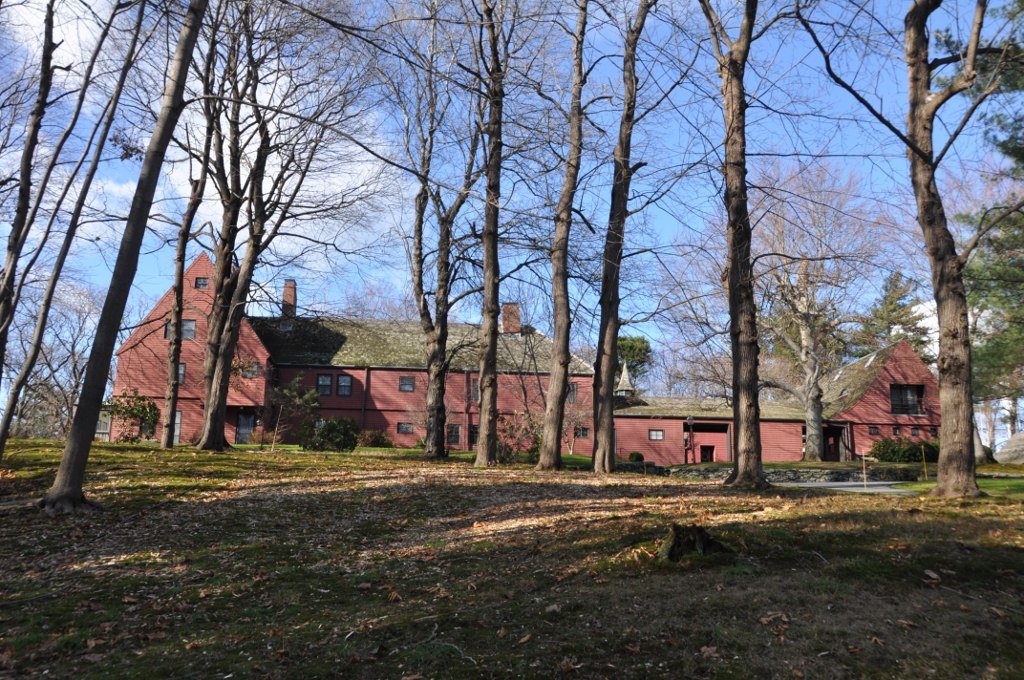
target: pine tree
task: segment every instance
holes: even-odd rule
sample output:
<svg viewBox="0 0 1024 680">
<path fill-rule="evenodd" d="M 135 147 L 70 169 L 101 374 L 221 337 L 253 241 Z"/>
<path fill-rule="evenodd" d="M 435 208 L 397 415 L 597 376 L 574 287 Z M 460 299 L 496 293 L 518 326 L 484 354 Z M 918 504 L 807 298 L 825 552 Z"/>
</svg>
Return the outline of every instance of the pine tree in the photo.
<svg viewBox="0 0 1024 680">
<path fill-rule="evenodd" d="M 888 275 L 883 283 L 879 296 L 871 306 L 857 329 L 851 333 L 848 343 L 848 353 L 854 357 L 865 356 L 904 339 L 929 363 L 935 361 L 928 350 L 931 343 L 929 330 L 923 323 L 925 315 L 919 311 L 921 300 L 917 293 L 918 284 L 897 271 Z"/>
</svg>

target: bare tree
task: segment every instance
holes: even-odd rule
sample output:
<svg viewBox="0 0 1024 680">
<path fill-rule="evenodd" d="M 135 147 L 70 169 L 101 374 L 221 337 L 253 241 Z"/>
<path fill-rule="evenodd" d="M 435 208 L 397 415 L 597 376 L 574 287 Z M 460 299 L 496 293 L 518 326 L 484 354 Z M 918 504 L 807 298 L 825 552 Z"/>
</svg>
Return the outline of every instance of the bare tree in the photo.
<svg viewBox="0 0 1024 680">
<path fill-rule="evenodd" d="M 138 3 L 136 18 L 117 77 L 106 103 L 106 109 L 94 125 L 80 158 L 67 179 L 43 231 L 44 237 L 51 232 L 64 200 L 75 184 L 74 180 L 88 158 L 87 169 L 80 183 L 75 187 L 78 195 L 68 217 L 66 229 L 61 244 L 53 262 L 45 290 L 37 311 L 33 337 L 26 352 L 20 369 L 8 388 L 8 397 L 0 427 L 0 457 L 3 452 L 10 433 L 12 421 L 22 393 L 32 374 L 41 350 L 56 292 L 81 223 L 94 179 L 104 160 L 104 152 L 119 110 L 119 106 L 127 78 L 135 63 L 140 43 L 144 41 L 143 24 L 148 3 L 143 1 Z M 89 74 L 103 43 L 99 42 L 86 70 Z M 23 279 L 31 267 L 27 266 L 21 275 Z M 34 263 L 36 256 L 34 252 L 29 264 Z M 111 14 L 110 23 L 117 14 Z"/>
<path fill-rule="evenodd" d="M 837 179 L 838 170 L 820 164 L 810 167 L 800 165 L 788 171 L 769 173 L 763 182 L 765 196 L 758 206 L 759 222 L 757 243 L 760 250 L 758 284 L 765 307 L 760 319 L 776 358 L 796 371 L 792 378 L 761 378 L 762 386 L 775 387 L 796 398 L 804 408 L 806 433 L 803 460 L 823 460 L 823 379 L 841 360 L 844 348 L 841 334 L 843 326 L 858 320 L 859 283 L 869 280 L 882 229 L 872 228 L 877 222 L 858 198 L 858 183 L 853 176 Z"/>
<path fill-rule="evenodd" d="M 906 127 L 898 125 L 835 68 L 832 56 L 844 44 L 826 45 L 819 36 L 816 19 L 805 10 L 799 20 L 817 48 L 829 78 L 851 96 L 906 149 L 918 223 L 929 260 L 939 328 L 938 378 L 942 418 L 938 479 L 933 495 L 948 497 L 976 496 L 981 494 L 975 479 L 974 428 L 969 318 L 963 271 L 968 259 L 988 231 L 1021 208 L 1024 201 L 988 217 L 960 249 L 949 226 L 937 175 L 941 163 L 986 99 L 998 89 L 1001 48 L 984 43 L 983 31 L 988 1 L 976 0 L 967 41 L 944 56 L 932 56 L 930 23 L 943 0 L 911 0 L 904 17 L 903 58 L 908 73 Z M 948 125 L 945 140 L 936 145 L 935 126 L 943 124 L 940 114 L 946 105 L 965 94 L 969 99 L 956 122 Z M 978 61 L 981 54 L 991 55 L 996 63 L 980 82 Z M 853 26 L 830 18 L 830 26 L 843 26 L 843 36 L 853 32 Z M 868 16 L 873 25 L 884 24 L 883 18 Z M 950 66 L 955 70 L 952 75 L 943 74 Z"/>
<path fill-rule="evenodd" d="M 761 464 L 760 411 L 759 399 L 757 306 L 754 291 L 754 275 L 751 252 L 752 232 L 747 193 L 747 161 L 746 112 L 748 105 L 744 77 L 755 33 L 758 0 L 744 0 L 739 28 L 735 38 L 731 37 L 710 0 L 699 0 L 705 15 L 718 68 L 723 98 L 722 109 L 725 129 L 724 152 L 724 202 L 727 215 L 727 263 L 722 278 L 727 284 L 732 355 L 732 390 L 734 467 L 724 484 L 746 488 L 759 488 L 766 485 Z"/>
<path fill-rule="evenodd" d="M 621 68 L 623 92 L 617 139 L 613 154 L 613 178 L 610 193 L 610 207 L 603 252 L 600 294 L 600 314 L 598 344 L 593 387 L 595 432 L 593 463 L 595 473 L 611 473 L 615 467 L 614 424 L 613 420 L 615 373 L 618 365 L 617 348 L 619 328 L 620 281 L 626 222 L 630 213 L 629 203 L 631 182 L 637 169 L 631 159 L 633 135 L 637 114 L 637 97 L 639 84 L 637 74 L 637 51 L 645 24 L 656 0 L 639 0 L 634 15 L 627 21 Z"/>
<path fill-rule="evenodd" d="M 79 402 L 62 459 L 52 486 L 40 501 L 40 506 L 49 514 L 72 513 L 93 505 L 83 494 L 84 477 L 92 441 L 97 424 L 115 345 L 136 270 L 144 234 L 166 151 L 185 103 L 183 96 L 189 65 L 207 7 L 207 0 L 190 0 L 173 57 L 169 65 L 161 110 L 145 152 L 136 189 L 127 218 L 111 281 L 97 325 L 96 333 L 82 385 Z"/>
<path fill-rule="evenodd" d="M 404 57 L 380 74 L 389 97 L 398 110 L 407 164 L 416 170 L 417 190 L 413 200 L 412 226 L 407 252 L 418 319 L 423 330 L 426 350 L 427 384 L 424 418 L 425 436 L 424 455 L 429 458 L 447 457 L 445 390 L 450 358 L 448 346 L 450 308 L 479 288 L 453 291 L 461 274 L 456 223 L 482 173 L 477 156 L 482 136 L 483 98 L 471 87 L 464 87 L 458 80 L 461 38 L 446 30 L 447 18 L 437 0 L 429 0 L 424 8 L 427 16 L 400 23 L 395 46 Z M 432 224 L 437 233 L 435 242 L 428 246 L 428 230 Z M 446 176 L 459 171 L 455 178 Z M 433 275 L 429 271 L 432 257 Z"/>
<path fill-rule="evenodd" d="M 578 0 L 576 26 L 572 38 L 572 73 L 569 108 L 564 113 L 569 129 L 562 186 L 555 211 L 554 228 L 550 256 L 554 330 L 552 340 L 553 344 L 538 469 L 558 469 L 562 468 L 561 451 L 569 369 L 571 357 L 570 346 L 571 309 L 569 295 L 569 247 L 574 208 L 583 152 L 583 119 L 585 114 L 582 96 L 587 76 L 584 55 L 588 16 L 588 0 Z"/>
<path fill-rule="evenodd" d="M 354 159 L 362 159 L 349 144 L 363 111 L 356 106 L 366 82 L 364 70 L 346 59 L 343 43 L 328 38 L 302 16 L 278 5 L 220 3 L 210 25 L 211 41 L 201 84 L 205 125 L 212 130 L 213 147 L 208 165 L 209 179 L 220 201 L 222 216 L 214 247 L 213 306 L 209 316 L 204 367 L 205 410 L 198 447 L 205 450 L 222 450 L 226 445 L 224 430 L 233 359 L 256 268 L 266 262 L 266 254 L 287 235 L 302 251 L 310 247 L 323 252 L 346 253 L 337 240 L 344 231 L 340 218 L 362 203 L 377 190 L 377 177 L 365 177 L 360 186 L 345 186 L 345 177 L 336 177 L 337 187 L 311 177 L 311 173 L 343 172 Z M 313 223 L 324 226 L 320 233 L 302 230 Z M 289 253 L 286 261 L 296 260 L 299 253 Z"/>
</svg>

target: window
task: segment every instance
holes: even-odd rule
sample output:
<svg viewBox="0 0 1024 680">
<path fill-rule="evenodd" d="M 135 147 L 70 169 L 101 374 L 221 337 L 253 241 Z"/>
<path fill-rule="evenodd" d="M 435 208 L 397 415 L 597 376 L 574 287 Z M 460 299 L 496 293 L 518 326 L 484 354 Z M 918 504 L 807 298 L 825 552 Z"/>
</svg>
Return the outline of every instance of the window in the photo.
<svg viewBox="0 0 1024 680">
<path fill-rule="evenodd" d="M 939 435 L 939 429 L 936 427 L 931 427 L 930 430 L 930 435 L 933 437 L 938 437 Z"/>
<path fill-rule="evenodd" d="M 469 447 L 475 447 L 478 442 L 479 436 L 479 425 L 469 425 Z"/>
<path fill-rule="evenodd" d="M 577 398 L 577 394 L 578 388 L 577 383 L 573 382 L 569 382 L 567 387 L 566 402 L 568 404 L 572 404 L 576 403 Z"/>
<path fill-rule="evenodd" d="M 923 403 L 924 397 L 924 385 L 907 385 L 891 384 L 890 389 L 891 413 L 899 415 L 920 415 L 924 413 Z"/>
<path fill-rule="evenodd" d="M 181 423 L 182 415 L 181 411 L 176 411 L 175 416 L 173 438 L 173 442 L 176 444 L 180 443 L 181 439 Z"/>
<path fill-rule="evenodd" d="M 243 378 L 255 378 L 259 376 L 259 365 L 255 362 L 247 362 L 241 366 L 241 374 Z"/>
<path fill-rule="evenodd" d="M 914 428 L 911 428 L 911 436 L 917 437 L 920 436 L 920 429 L 916 427 L 912 427 Z"/>
<path fill-rule="evenodd" d="M 194 281 L 194 287 L 197 289 L 209 289 L 209 277 L 196 277 Z"/>
<path fill-rule="evenodd" d="M 317 394 L 321 396 L 330 396 L 332 392 L 332 383 L 333 379 L 331 375 L 327 374 L 319 374 L 317 377 Z"/>
<path fill-rule="evenodd" d="M 414 434 L 414 427 L 412 423 L 404 422 L 399 422 L 397 425 L 397 430 L 398 434 L 405 434 L 409 435 Z"/>
<path fill-rule="evenodd" d="M 472 403 L 479 403 L 480 399 L 480 395 L 479 380 L 476 378 L 472 378 L 470 392 L 471 392 L 470 399 Z"/>
<path fill-rule="evenodd" d="M 101 411 L 97 423 L 96 433 L 94 438 L 101 441 L 110 441 L 111 422 L 112 417 L 109 411 Z"/>
<path fill-rule="evenodd" d="M 880 435 L 880 428 L 877 426 L 869 426 L 868 429 L 868 434 L 876 436 Z"/>
<path fill-rule="evenodd" d="M 892 429 L 892 434 L 895 436 L 899 436 L 901 433 L 901 427 L 899 426 L 893 426 Z"/>
<path fill-rule="evenodd" d="M 590 429 L 587 427 L 578 426 L 574 428 L 574 438 L 581 439 L 586 439 L 590 438 Z"/>
<path fill-rule="evenodd" d="M 446 431 L 446 443 L 449 445 L 458 445 L 461 440 L 461 426 L 458 424 L 448 424 Z"/>
<path fill-rule="evenodd" d="M 352 392 L 352 377 L 348 375 L 337 375 L 336 392 L 337 396 L 351 396 Z"/>
<path fill-rule="evenodd" d="M 177 381 L 179 385 L 183 384 L 185 380 L 186 367 L 185 363 L 179 362 L 177 365 Z"/>
<path fill-rule="evenodd" d="M 181 323 L 181 338 L 184 340 L 190 340 L 195 338 L 196 332 L 196 320 L 183 319 Z M 170 339 L 170 327 L 171 321 L 166 321 L 164 329 L 164 339 Z"/>
<path fill-rule="evenodd" d="M 650 441 L 659 441 L 664 440 L 664 430 L 658 429 L 648 429 L 648 437 Z"/>
<path fill-rule="evenodd" d="M 399 376 L 399 391 L 404 392 L 413 392 L 415 389 L 415 376 Z"/>
</svg>

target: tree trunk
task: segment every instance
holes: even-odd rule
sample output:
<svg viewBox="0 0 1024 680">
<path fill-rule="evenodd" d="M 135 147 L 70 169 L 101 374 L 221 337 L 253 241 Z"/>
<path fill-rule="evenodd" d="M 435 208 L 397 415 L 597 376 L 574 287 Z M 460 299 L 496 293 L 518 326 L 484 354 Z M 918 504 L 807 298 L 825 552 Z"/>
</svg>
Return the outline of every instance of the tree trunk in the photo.
<svg viewBox="0 0 1024 680">
<path fill-rule="evenodd" d="M 624 231 L 629 212 L 628 203 L 632 176 L 635 169 L 631 163 L 632 135 L 635 120 L 638 82 L 636 71 L 636 52 L 646 19 L 653 3 L 646 0 L 640 0 L 633 21 L 627 29 L 623 52 L 622 76 L 623 88 L 623 101 L 617 143 L 613 153 L 613 181 L 610 198 L 609 219 L 603 251 L 599 331 L 593 390 L 594 430 L 593 468 L 595 473 L 612 473 L 615 467 L 614 396 L 618 336 L 619 332 L 620 272 L 624 243 Z"/>
<path fill-rule="evenodd" d="M 553 343 L 539 461 L 537 466 L 539 470 L 562 469 L 561 452 L 570 359 L 570 305 L 568 287 L 568 255 L 573 209 L 578 182 L 583 144 L 582 112 L 582 94 L 585 78 L 583 53 L 587 22 L 588 0 L 579 0 L 576 31 L 574 37 L 573 83 L 568 121 L 569 125 L 569 145 L 562 187 L 555 215 L 555 228 L 550 258 L 552 263 Z"/>
<path fill-rule="evenodd" d="M 923 235 L 929 259 L 939 328 L 938 382 L 942 415 L 937 485 L 932 494 L 943 497 L 977 496 L 981 494 L 975 480 L 974 428 L 968 307 L 962 273 L 964 264 L 957 252 L 955 240 L 949 229 L 935 175 L 936 167 L 933 146 L 933 128 L 938 108 L 943 102 L 931 92 L 931 68 L 929 64 L 929 34 L 927 30 L 927 19 L 937 5 L 915 3 L 905 19 L 905 54 L 908 71 L 908 91 L 909 99 L 907 137 L 913 144 L 908 153 L 919 226 Z"/>
<path fill-rule="evenodd" d="M 426 402 L 426 432 L 424 454 L 427 458 L 440 459 L 448 457 L 446 431 L 447 433 L 447 415 L 445 403 L 447 369 L 446 352 L 448 331 L 446 318 L 444 321 L 436 324 L 434 332 L 428 339 L 427 379 Z"/>
<path fill-rule="evenodd" d="M 822 392 L 820 386 L 814 385 L 806 394 L 804 401 L 805 427 L 806 431 L 803 461 L 823 461 L 824 446 L 823 437 L 823 415 Z"/>
<path fill-rule="evenodd" d="M 191 220 L 188 213 L 195 214 L 191 210 L 193 201 L 191 199 L 178 234 L 175 255 L 175 270 L 172 288 L 172 304 L 169 321 L 167 369 L 167 377 L 163 413 L 163 423 L 161 439 L 161 447 L 165 449 L 173 448 L 179 385 L 178 372 L 181 350 L 181 327 L 183 312 L 183 294 L 186 251 L 191 229 Z M 193 199 L 195 196 L 198 183 L 193 183 Z M 198 200 L 195 206 L 198 210 Z"/>
<path fill-rule="evenodd" d="M 1011 437 L 1018 432 L 1018 421 L 1019 417 L 1018 404 L 1018 400 L 1015 396 L 1010 398 L 1007 410 L 1007 416 L 1008 432 Z"/>
<path fill-rule="evenodd" d="M 727 213 L 727 262 L 724 277 L 727 286 L 730 321 L 730 338 L 732 354 L 732 382 L 734 467 L 724 484 L 744 488 L 762 488 L 766 486 L 761 463 L 759 391 L 759 351 L 757 325 L 757 306 L 754 293 L 754 274 L 751 256 L 752 230 L 749 213 L 746 178 L 747 170 L 746 143 L 746 99 L 744 78 L 758 5 L 757 0 L 746 0 L 740 36 L 730 44 L 730 49 L 719 57 L 719 73 L 722 83 L 725 136 L 724 202 Z M 702 0 L 702 7 L 707 15 L 711 7 Z"/>
<path fill-rule="evenodd" d="M 97 326 L 79 401 L 66 447 L 53 484 L 39 504 L 48 514 L 69 513 L 91 505 L 84 497 L 83 485 L 86 466 L 99 415 L 111 362 L 124 311 L 134 278 L 143 238 L 165 154 L 184 105 L 183 94 L 191 57 L 200 31 L 208 0 L 191 0 L 172 61 L 169 66 L 161 110 L 142 162 L 142 167 L 113 271 L 110 285 Z"/>
<path fill-rule="evenodd" d="M 480 394 L 480 422 L 475 466 L 480 467 L 491 466 L 497 463 L 498 424 L 496 363 L 498 335 L 499 287 L 498 234 L 500 211 L 503 140 L 504 68 L 494 6 L 485 0 L 483 4 L 483 12 L 489 55 L 487 90 L 488 106 L 486 168 L 486 201 L 481 240 L 483 255 L 483 297 L 480 334 L 479 384 Z"/>
</svg>

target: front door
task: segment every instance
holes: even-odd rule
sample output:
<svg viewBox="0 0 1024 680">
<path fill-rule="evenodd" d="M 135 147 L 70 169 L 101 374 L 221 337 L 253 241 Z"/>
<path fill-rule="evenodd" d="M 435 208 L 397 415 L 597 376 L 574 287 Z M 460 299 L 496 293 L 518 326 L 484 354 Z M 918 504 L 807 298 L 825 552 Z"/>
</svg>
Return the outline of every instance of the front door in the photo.
<svg viewBox="0 0 1024 680">
<path fill-rule="evenodd" d="M 255 415 L 251 413 L 239 413 L 238 416 L 235 440 L 235 444 L 245 444 L 249 443 L 255 424 Z"/>
</svg>

